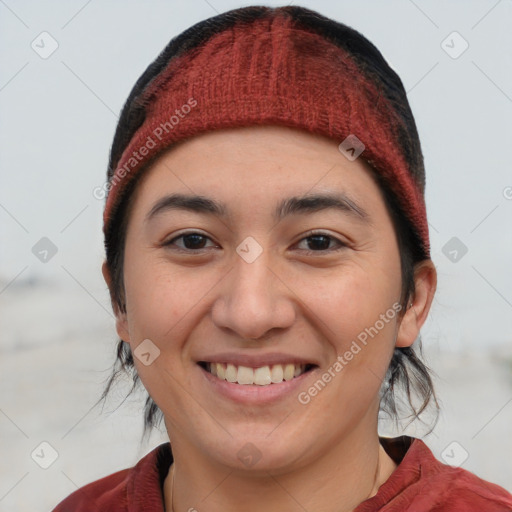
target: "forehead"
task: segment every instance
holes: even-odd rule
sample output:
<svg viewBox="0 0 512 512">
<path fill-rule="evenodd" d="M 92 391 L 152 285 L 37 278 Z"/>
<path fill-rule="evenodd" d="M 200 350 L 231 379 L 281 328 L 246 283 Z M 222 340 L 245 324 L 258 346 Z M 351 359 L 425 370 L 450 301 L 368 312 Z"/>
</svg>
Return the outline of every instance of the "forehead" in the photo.
<svg viewBox="0 0 512 512">
<path fill-rule="evenodd" d="M 207 132 L 183 141 L 161 154 L 145 172 L 137 187 L 134 202 L 146 209 L 165 194 L 176 192 L 182 194 L 215 197 L 221 203 L 233 206 L 233 210 L 258 210 L 280 198 L 310 194 L 340 192 L 355 203 L 366 203 L 370 206 L 382 201 L 382 195 L 373 176 L 374 170 L 361 156 L 353 161 L 348 160 L 338 149 L 338 142 L 328 138 L 292 128 L 277 126 L 252 126 Z"/>
</svg>

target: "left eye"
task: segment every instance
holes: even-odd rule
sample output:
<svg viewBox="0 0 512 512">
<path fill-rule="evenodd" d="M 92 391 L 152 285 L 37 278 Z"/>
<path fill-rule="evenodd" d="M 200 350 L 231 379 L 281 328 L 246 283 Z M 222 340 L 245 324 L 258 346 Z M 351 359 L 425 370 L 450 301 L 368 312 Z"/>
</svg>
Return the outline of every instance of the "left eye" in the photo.
<svg viewBox="0 0 512 512">
<path fill-rule="evenodd" d="M 335 242 L 338 248 L 345 246 L 342 242 L 335 238 L 329 235 L 322 233 L 314 233 L 302 239 L 299 243 L 306 241 L 308 248 L 303 250 L 305 250 L 308 252 L 320 252 L 325 251 L 336 250 L 335 248 L 329 247 L 331 242 Z"/>
</svg>

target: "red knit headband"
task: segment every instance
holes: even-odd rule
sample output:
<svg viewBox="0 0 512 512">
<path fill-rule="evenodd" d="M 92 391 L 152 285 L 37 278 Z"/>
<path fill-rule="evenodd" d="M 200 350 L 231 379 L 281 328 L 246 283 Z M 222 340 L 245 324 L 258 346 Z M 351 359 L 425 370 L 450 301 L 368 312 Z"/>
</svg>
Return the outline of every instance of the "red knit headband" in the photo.
<svg viewBox="0 0 512 512">
<path fill-rule="evenodd" d="M 424 255 L 429 258 L 429 238 L 422 182 L 412 172 L 399 140 L 397 126 L 405 124 L 373 83 L 362 72 L 348 53 L 320 35 L 293 26 L 291 18 L 282 15 L 238 24 L 211 37 L 202 45 L 171 59 L 165 69 L 149 84 L 140 100 L 146 104 L 146 118 L 124 151 L 109 184 L 109 193 L 104 212 L 104 229 L 106 233 L 129 182 L 155 155 L 175 142 L 211 130 L 260 124 L 285 125 L 324 135 L 341 143 L 350 135 L 354 135 L 366 146 L 361 156 L 386 180 L 417 235 Z"/>
</svg>

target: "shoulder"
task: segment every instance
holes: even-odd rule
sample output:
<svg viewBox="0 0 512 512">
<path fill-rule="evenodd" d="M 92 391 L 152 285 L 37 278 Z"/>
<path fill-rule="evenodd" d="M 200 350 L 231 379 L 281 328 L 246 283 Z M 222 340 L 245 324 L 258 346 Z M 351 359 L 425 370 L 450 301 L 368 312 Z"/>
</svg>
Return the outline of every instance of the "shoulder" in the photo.
<svg viewBox="0 0 512 512">
<path fill-rule="evenodd" d="M 121 511 L 127 510 L 127 499 L 126 495 L 127 483 L 129 479 L 132 468 L 120 471 L 95 481 L 79 488 L 57 505 L 53 512 L 84 512 L 92 510 L 99 510 L 97 511 L 110 510 Z"/>
<path fill-rule="evenodd" d="M 382 509 L 387 511 L 412 510 L 416 512 L 456 512 L 460 511 L 469 512 L 512 512 L 512 495 L 500 486 L 481 479 L 474 474 L 461 468 L 452 467 L 437 460 L 424 442 L 418 439 L 413 439 L 407 452 L 395 471 L 384 485 L 378 490 L 389 493 L 389 506 Z"/>
<path fill-rule="evenodd" d="M 121 512 L 128 511 L 128 504 L 130 504 L 129 511 L 148 510 L 156 512 L 163 511 L 163 503 L 162 484 L 172 461 L 172 456 L 169 443 L 164 443 L 154 449 L 145 456 L 133 467 L 119 471 L 81 487 L 75 491 L 57 505 L 53 512 L 89 512 L 93 510 L 97 512 L 107 511 L 112 512 Z"/>
<path fill-rule="evenodd" d="M 438 462 L 439 466 L 437 472 L 426 479 L 423 487 L 431 488 L 430 493 L 435 498 L 438 505 L 432 511 L 459 510 L 469 512 L 473 511 L 478 512 L 485 510 L 487 512 L 512 512 L 512 495 L 503 488 L 493 483 L 489 482 L 462 468 L 453 468 Z"/>
</svg>

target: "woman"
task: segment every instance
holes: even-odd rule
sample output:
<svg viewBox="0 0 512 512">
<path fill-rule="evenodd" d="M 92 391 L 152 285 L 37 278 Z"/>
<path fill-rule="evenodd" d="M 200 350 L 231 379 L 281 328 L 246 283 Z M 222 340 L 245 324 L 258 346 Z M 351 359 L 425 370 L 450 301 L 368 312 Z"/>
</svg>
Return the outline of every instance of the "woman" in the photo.
<svg viewBox="0 0 512 512">
<path fill-rule="evenodd" d="M 412 348 L 429 313 L 436 286 L 436 271 L 429 255 L 429 239 L 424 197 L 425 176 L 418 134 L 402 83 L 371 43 L 353 29 L 304 8 L 249 7 L 232 11 L 199 23 L 172 40 L 136 83 L 121 115 L 111 151 L 104 219 L 106 258 L 102 272 L 110 289 L 119 337 L 118 360 L 121 370 L 132 371 L 147 389 L 146 428 L 163 418 L 171 442 L 157 447 L 136 465 L 85 486 L 66 498 L 54 511 L 262 511 L 512 511 L 512 495 L 470 473 L 439 463 L 421 440 L 407 437 L 379 439 L 377 426 L 380 409 L 397 416 L 393 393 L 403 384 L 414 417 L 430 404 L 437 405 L 428 371 Z"/>
</svg>

